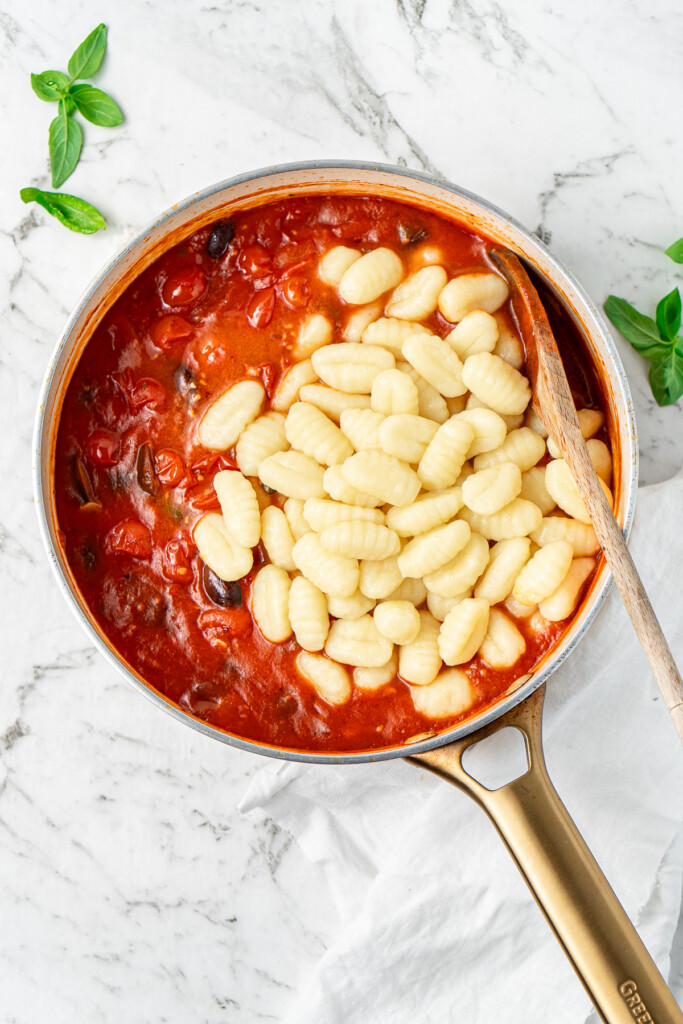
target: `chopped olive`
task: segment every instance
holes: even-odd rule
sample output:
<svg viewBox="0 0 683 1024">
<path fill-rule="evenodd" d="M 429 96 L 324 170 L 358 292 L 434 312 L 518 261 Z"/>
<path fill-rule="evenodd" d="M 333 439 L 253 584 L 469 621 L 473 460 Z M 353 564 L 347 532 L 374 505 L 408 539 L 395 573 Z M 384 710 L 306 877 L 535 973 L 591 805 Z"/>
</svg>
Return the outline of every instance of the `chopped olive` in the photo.
<svg viewBox="0 0 683 1024">
<path fill-rule="evenodd" d="M 239 582 L 228 582 L 224 581 L 206 565 L 204 565 L 202 575 L 203 588 L 210 601 L 221 607 L 241 607 L 243 602 L 242 590 Z"/>
<path fill-rule="evenodd" d="M 410 245 L 422 240 L 427 237 L 428 232 L 425 228 L 415 224 L 400 223 L 398 226 L 398 233 L 401 244 L 406 245 Z"/>
<path fill-rule="evenodd" d="M 136 462 L 136 474 L 138 485 L 143 491 L 152 496 L 156 494 L 158 489 L 158 483 L 155 472 L 154 465 L 154 459 L 151 445 L 148 441 L 138 447 Z"/>
<path fill-rule="evenodd" d="M 92 510 L 100 508 L 100 503 L 96 500 L 92 483 L 89 475 L 82 460 L 79 456 L 75 456 L 73 464 L 73 481 L 76 494 L 83 510 Z"/>
<path fill-rule="evenodd" d="M 275 489 L 271 488 L 265 484 L 262 483 L 261 486 L 263 490 L 266 494 L 270 495 L 275 493 Z"/>
<path fill-rule="evenodd" d="M 174 372 L 174 383 L 177 391 L 188 405 L 194 405 L 199 399 L 199 391 L 193 371 L 188 367 L 181 363 Z"/>
<path fill-rule="evenodd" d="M 234 235 L 235 229 L 233 223 L 225 220 L 217 221 L 213 227 L 207 243 L 207 251 L 210 256 L 215 259 L 224 255 Z"/>
<path fill-rule="evenodd" d="M 87 542 L 75 549 L 75 554 L 86 571 L 92 571 L 96 566 L 98 559 L 97 552 L 94 546 Z"/>
</svg>

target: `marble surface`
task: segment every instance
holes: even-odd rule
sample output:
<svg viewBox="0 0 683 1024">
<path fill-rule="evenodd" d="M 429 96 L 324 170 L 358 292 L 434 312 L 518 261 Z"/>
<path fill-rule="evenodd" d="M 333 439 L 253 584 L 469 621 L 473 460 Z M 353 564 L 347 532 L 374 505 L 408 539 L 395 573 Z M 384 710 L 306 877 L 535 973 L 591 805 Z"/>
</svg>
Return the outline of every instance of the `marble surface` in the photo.
<svg viewBox="0 0 683 1024">
<path fill-rule="evenodd" d="M 487 197 L 542 235 L 599 304 L 611 290 L 649 312 L 677 278 L 662 249 L 683 232 L 683 139 L 679 130 L 683 13 L 675 0 L 642 4 L 592 1 L 500 4 L 494 0 L 307 0 L 162 3 L 158 0 L 101 0 L 96 8 L 82 0 L 6 0 L 0 18 L 0 108 L 3 140 L 0 242 L 2 486 L 0 490 L 0 592 L 3 653 L 0 674 L 0 1024 L 127 1020 L 129 1024 L 279 1020 L 316 960 L 334 939 L 339 921 L 324 880 L 272 821 L 242 817 L 235 807 L 261 761 L 183 729 L 128 689 L 88 644 L 60 597 L 41 548 L 32 502 L 30 471 L 31 430 L 37 390 L 51 349 L 71 306 L 105 260 L 163 208 L 199 188 L 243 170 L 284 161 L 335 157 L 393 162 L 440 175 Z M 88 126 L 83 158 L 66 188 L 94 202 L 107 216 L 108 230 L 91 237 L 69 233 L 39 210 L 21 205 L 17 191 L 26 184 L 49 188 L 46 145 L 51 110 L 30 92 L 29 72 L 60 66 L 98 19 L 109 25 L 110 51 L 99 81 L 122 104 L 127 122 L 115 131 Z M 640 435 L 642 482 L 664 481 L 683 463 L 683 406 L 659 410 L 650 395 L 644 363 L 617 337 L 634 395 Z"/>
</svg>

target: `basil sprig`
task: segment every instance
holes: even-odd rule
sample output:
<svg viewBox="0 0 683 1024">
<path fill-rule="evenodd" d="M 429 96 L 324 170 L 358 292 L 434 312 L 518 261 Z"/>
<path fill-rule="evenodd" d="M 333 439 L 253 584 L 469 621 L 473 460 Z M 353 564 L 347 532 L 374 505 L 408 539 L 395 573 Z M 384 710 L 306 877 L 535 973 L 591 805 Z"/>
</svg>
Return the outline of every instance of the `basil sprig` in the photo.
<svg viewBox="0 0 683 1024">
<path fill-rule="evenodd" d="M 635 350 L 651 362 L 649 380 L 653 395 L 660 406 L 673 405 L 683 394 L 683 337 L 678 334 L 681 326 L 682 306 L 680 293 L 677 286 L 657 303 L 654 320 L 638 311 L 624 299 L 610 295 L 604 305 L 604 309 L 611 322 L 630 343 Z M 683 237 L 675 242 L 666 250 L 666 254 L 676 263 L 683 263 Z"/>
<path fill-rule="evenodd" d="M 116 102 L 107 93 L 82 80 L 91 78 L 100 68 L 107 49 L 107 30 L 105 24 L 99 24 L 77 48 L 68 61 L 68 74 L 54 69 L 31 75 L 31 84 L 34 92 L 42 101 L 58 103 L 58 111 L 49 128 L 49 155 L 53 188 L 59 188 L 72 174 L 80 158 L 83 142 L 83 130 L 74 116 L 77 112 L 90 123 L 106 127 L 115 127 L 123 122 L 123 114 Z M 85 201 L 63 193 L 49 193 L 30 187 L 20 191 L 23 202 L 35 201 L 72 230 L 90 233 L 106 226 L 104 219 L 96 209 Z"/>
</svg>

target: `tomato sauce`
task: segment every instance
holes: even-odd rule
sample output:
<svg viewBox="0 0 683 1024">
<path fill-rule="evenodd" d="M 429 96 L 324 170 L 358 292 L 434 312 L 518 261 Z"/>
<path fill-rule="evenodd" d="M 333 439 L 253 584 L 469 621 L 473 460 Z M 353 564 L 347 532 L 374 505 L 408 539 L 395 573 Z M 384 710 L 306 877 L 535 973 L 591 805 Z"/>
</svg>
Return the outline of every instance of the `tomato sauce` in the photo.
<svg viewBox="0 0 683 1024">
<path fill-rule="evenodd" d="M 293 666 L 299 648 L 293 639 L 276 645 L 264 640 L 249 613 L 250 585 L 265 556 L 256 548 L 252 573 L 232 588 L 228 607 L 219 606 L 207 594 L 202 565 L 191 536 L 192 526 L 205 511 L 220 509 L 211 484 L 217 470 L 236 467 L 230 453 L 208 452 L 196 442 L 196 425 L 211 401 L 233 383 L 246 378 L 259 379 L 270 397 L 292 359 L 291 350 L 303 317 L 319 311 L 333 323 L 338 338 L 350 311 L 316 275 L 319 254 L 340 243 L 368 249 L 384 244 L 395 249 L 409 266 L 418 245 L 438 245 L 448 275 L 487 268 L 489 241 L 424 210 L 381 199 L 337 196 L 293 198 L 239 214 L 199 231 L 165 254 L 133 282 L 100 323 L 77 365 L 65 397 L 56 446 L 55 482 L 57 515 L 66 557 L 85 603 L 122 658 L 152 686 L 191 714 L 235 735 L 285 748 L 338 752 L 386 747 L 450 727 L 458 718 L 433 721 L 415 711 L 408 686 L 398 678 L 376 692 L 355 691 L 348 703 L 335 707 L 325 702 Z M 509 671 L 493 670 L 477 657 L 465 667 L 477 693 L 467 717 L 496 699 L 558 640 L 563 624 L 550 624 L 543 633 L 530 632 L 523 620 L 516 623 L 528 642 L 525 654 Z M 599 389 L 575 328 L 556 305 L 551 314 L 565 353 L 572 353 L 571 378 L 579 406 L 601 406 Z M 453 327 L 436 312 L 427 323 L 442 337 Z"/>
</svg>

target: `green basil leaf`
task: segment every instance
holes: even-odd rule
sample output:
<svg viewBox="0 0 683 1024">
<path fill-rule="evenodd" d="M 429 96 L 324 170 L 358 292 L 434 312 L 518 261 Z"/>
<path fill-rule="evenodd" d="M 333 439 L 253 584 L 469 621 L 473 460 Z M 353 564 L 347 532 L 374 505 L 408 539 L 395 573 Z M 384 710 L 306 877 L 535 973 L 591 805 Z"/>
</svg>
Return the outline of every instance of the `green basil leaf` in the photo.
<svg viewBox="0 0 683 1024">
<path fill-rule="evenodd" d="M 656 320 L 658 329 L 662 337 L 669 341 L 673 341 L 676 337 L 681 324 L 681 300 L 678 288 L 675 289 L 659 301 L 656 311 Z"/>
<path fill-rule="evenodd" d="M 667 357 L 652 363 L 649 374 L 649 380 L 652 391 L 657 403 L 661 406 L 669 405 L 677 401 L 683 393 L 683 354 L 673 347 L 669 350 Z"/>
<path fill-rule="evenodd" d="M 113 99 L 104 92 L 86 83 L 71 84 L 69 93 L 80 113 L 88 120 L 97 125 L 111 127 L 121 124 L 123 120 L 123 113 Z"/>
<path fill-rule="evenodd" d="M 79 198 L 68 194 L 47 192 L 34 188 L 23 188 L 20 193 L 21 199 L 26 203 L 34 201 L 38 203 L 49 213 L 54 216 L 64 225 L 73 231 L 89 234 L 106 227 L 106 222 L 101 214 L 94 206 Z"/>
<path fill-rule="evenodd" d="M 68 115 L 65 100 L 60 100 L 58 116 L 52 121 L 49 131 L 49 152 L 53 187 L 57 188 L 69 177 L 75 168 L 80 155 L 83 140 L 82 131 L 79 124 Z"/>
<path fill-rule="evenodd" d="M 673 243 L 665 250 L 665 254 L 670 257 L 671 260 L 677 263 L 683 263 L 683 236 Z"/>
<path fill-rule="evenodd" d="M 72 79 L 80 79 L 92 77 L 100 67 L 105 54 L 107 43 L 107 30 L 105 24 L 100 24 L 95 28 L 73 53 L 68 63 L 68 72 Z"/>
<path fill-rule="evenodd" d="M 39 75 L 31 74 L 31 84 L 34 92 L 38 97 L 47 102 L 53 102 L 57 101 L 62 97 L 69 85 L 69 78 L 64 73 L 57 71 L 50 70 L 40 73 Z"/>
<path fill-rule="evenodd" d="M 604 305 L 604 311 L 612 323 L 623 335 L 637 351 L 649 359 L 663 348 L 664 344 L 654 321 L 650 318 L 640 313 L 624 299 L 610 295 Z"/>
</svg>

